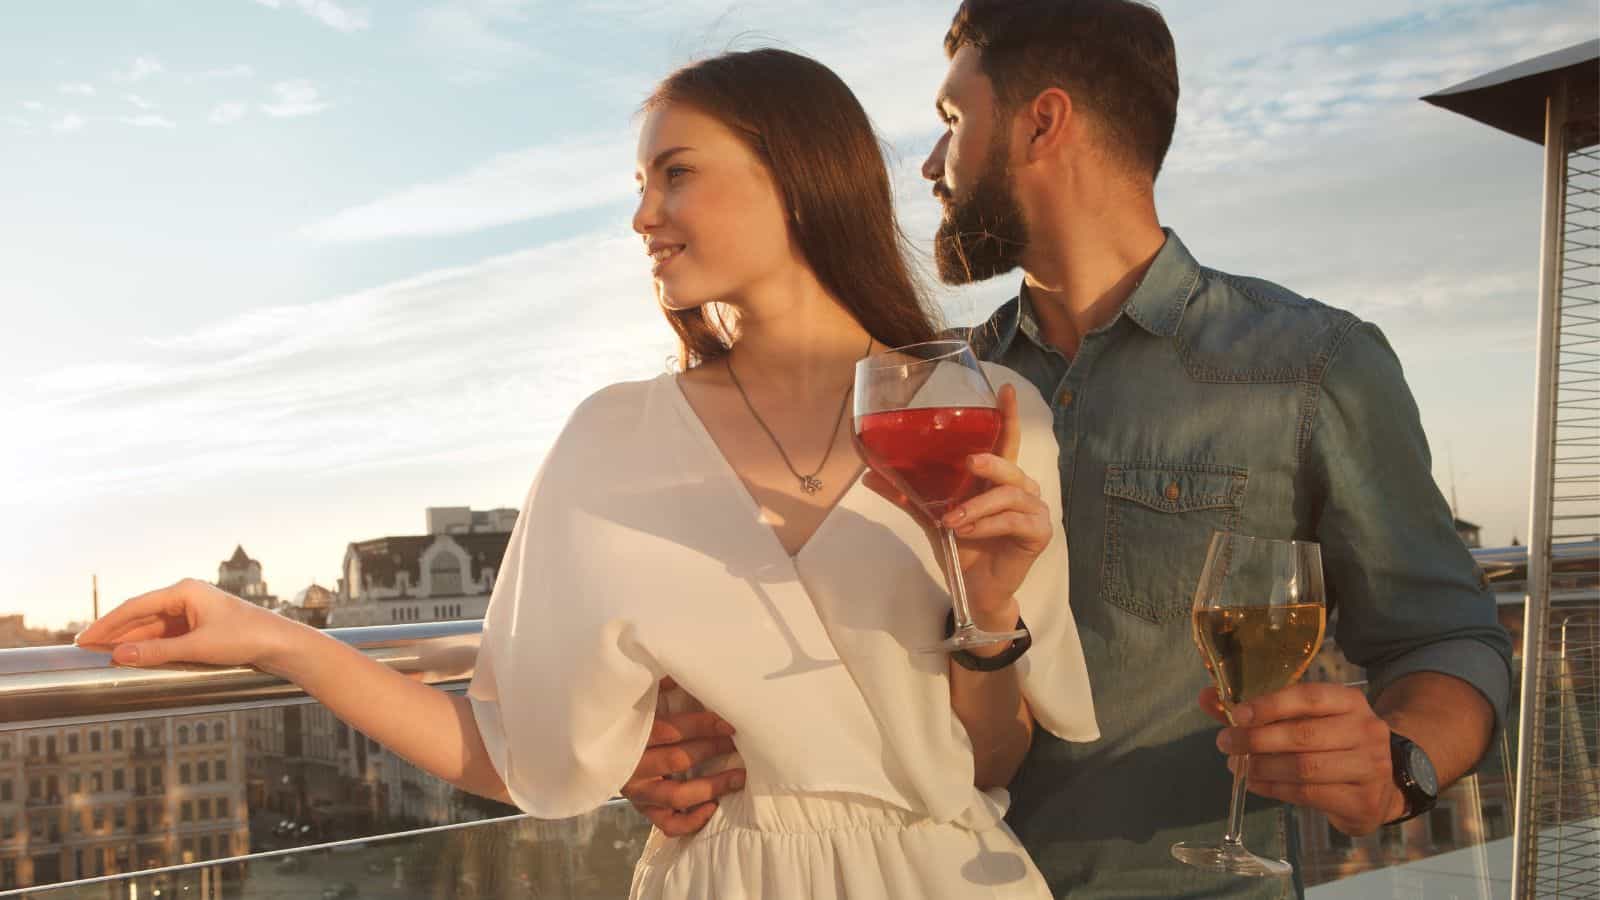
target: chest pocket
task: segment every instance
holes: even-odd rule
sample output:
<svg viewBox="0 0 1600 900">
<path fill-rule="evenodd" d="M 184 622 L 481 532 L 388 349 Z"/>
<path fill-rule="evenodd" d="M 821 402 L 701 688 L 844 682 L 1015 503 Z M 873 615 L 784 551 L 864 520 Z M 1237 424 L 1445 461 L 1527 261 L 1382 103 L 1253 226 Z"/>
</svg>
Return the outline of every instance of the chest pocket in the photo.
<svg viewBox="0 0 1600 900">
<path fill-rule="evenodd" d="M 1246 468 L 1207 464 L 1170 464 L 1155 462 L 1109 464 L 1105 478 L 1105 525 L 1101 585 L 1106 601 L 1148 621 L 1161 625 L 1188 616 L 1212 531 L 1236 529 L 1242 512 L 1247 476 Z"/>
</svg>

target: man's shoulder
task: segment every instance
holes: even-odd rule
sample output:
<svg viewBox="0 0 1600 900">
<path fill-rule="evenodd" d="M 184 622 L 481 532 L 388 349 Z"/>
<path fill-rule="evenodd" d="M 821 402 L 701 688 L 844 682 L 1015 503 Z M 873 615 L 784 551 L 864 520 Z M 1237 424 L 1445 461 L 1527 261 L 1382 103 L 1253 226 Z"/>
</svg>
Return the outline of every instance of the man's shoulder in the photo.
<svg viewBox="0 0 1600 900">
<path fill-rule="evenodd" d="M 994 361 L 1004 352 L 1007 336 L 1015 333 L 1018 322 L 1020 307 L 1020 297 L 1014 296 L 994 310 L 984 322 L 971 326 L 958 326 L 947 328 L 943 333 L 944 337 L 967 341 L 972 347 L 975 355 L 981 360 Z"/>
<path fill-rule="evenodd" d="M 1180 346 L 1191 367 L 1316 381 L 1346 339 L 1362 321 L 1354 313 L 1305 296 L 1271 280 L 1203 267 L 1179 333 Z"/>
</svg>

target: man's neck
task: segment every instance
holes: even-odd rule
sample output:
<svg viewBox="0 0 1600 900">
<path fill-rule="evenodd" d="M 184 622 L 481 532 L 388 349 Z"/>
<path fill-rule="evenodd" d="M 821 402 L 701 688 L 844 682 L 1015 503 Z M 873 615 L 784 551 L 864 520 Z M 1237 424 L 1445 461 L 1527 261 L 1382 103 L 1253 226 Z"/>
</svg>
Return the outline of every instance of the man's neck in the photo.
<svg viewBox="0 0 1600 900">
<path fill-rule="evenodd" d="M 1045 340 L 1069 358 L 1075 357 L 1084 336 L 1111 321 L 1136 289 L 1165 241 L 1152 204 L 1139 204 L 1110 215 L 1039 217 L 1030 229 L 1030 245 L 1023 261 L 1026 290 Z"/>
</svg>

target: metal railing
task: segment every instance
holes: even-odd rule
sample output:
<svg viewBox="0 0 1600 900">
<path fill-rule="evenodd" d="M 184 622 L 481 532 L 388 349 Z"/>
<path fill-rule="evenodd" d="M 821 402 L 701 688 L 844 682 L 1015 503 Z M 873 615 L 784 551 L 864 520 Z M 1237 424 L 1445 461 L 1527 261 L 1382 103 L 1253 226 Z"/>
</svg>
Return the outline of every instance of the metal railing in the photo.
<svg viewBox="0 0 1600 900">
<path fill-rule="evenodd" d="M 0 653 L 0 732 L 82 721 L 102 721 L 183 709 L 224 706 L 233 710 L 252 704 L 282 702 L 306 697 L 299 686 L 252 668 L 175 665 L 152 669 L 133 669 L 112 665 L 108 653 L 68 646 L 11 649 Z M 324 632 L 403 674 L 429 684 L 464 686 L 472 675 L 483 623 L 469 620 L 330 629 Z"/>
</svg>

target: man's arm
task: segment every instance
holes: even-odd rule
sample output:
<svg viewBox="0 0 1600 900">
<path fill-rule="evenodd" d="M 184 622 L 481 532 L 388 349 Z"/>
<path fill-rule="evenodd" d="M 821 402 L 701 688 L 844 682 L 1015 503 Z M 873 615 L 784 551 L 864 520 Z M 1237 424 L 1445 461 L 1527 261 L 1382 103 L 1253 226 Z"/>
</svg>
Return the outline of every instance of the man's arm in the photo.
<svg viewBox="0 0 1600 900">
<path fill-rule="evenodd" d="M 1317 541 L 1321 544 L 1329 603 L 1337 612 L 1337 643 L 1350 660 L 1367 668 L 1375 700 L 1352 688 L 1323 684 L 1298 685 L 1235 709 L 1235 725 L 1219 734 L 1218 747 L 1231 754 L 1251 753 L 1252 792 L 1324 810 L 1335 826 L 1351 834 L 1365 834 L 1399 815 L 1404 805 L 1394 784 L 1388 738 L 1391 729 L 1417 743 L 1429 755 L 1444 787 L 1471 770 L 1487 749 L 1510 697 L 1510 643 L 1477 567 L 1453 528 L 1453 517 L 1431 476 L 1431 461 L 1420 419 L 1396 357 L 1376 327 L 1360 323 L 1349 331 L 1326 368 L 1302 466 Z M 1215 710 L 1214 694 L 1204 694 L 1201 704 Z"/>
</svg>

